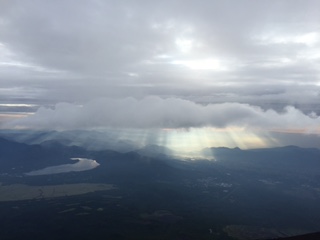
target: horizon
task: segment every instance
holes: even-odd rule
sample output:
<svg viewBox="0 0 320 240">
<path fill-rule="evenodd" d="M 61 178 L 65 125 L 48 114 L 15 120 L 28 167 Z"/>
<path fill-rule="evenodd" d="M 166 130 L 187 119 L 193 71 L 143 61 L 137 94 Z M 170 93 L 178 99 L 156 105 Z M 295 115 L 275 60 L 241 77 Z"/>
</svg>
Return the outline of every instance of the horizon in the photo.
<svg viewBox="0 0 320 240">
<path fill-rule="evenodd" d="M 168 129 L 164 130 L 164 133 L 158 130 L 150 131 L 131 130 L 126 132 L 122 130 L 119 135 L 115 134 L 116 130 L 113 128 L 111 133 L 105 130 L 80 130 L 58 131 L 32 130 L 27 129 L 23 130 L 0 130 L 0 137 L 10 141 L 32 145 L 37 145 L 49 147 L 54 143 L 62 144 L 60 146 L 76 146 L 88 150 L 97 152 L 107 150 L 123 153 L 136 152 L 153 156 L 159 155 L 187 160 L 208 159 L 215 160 L 214 152 L 207 152 L 207 150 L 211 150 L 224 148 L 232 150 L 237 149 L 244 151 L 249 150 L 275 149 L 292 147 L 304 149 L 320 149 L 315 141 L 314 147 L 310 144 L 303 146 L 289 140 L 286 144 L 280 145 L 275 142 L 267 145 L 260 139 L 253 135 L 254 140 L 258 139 L 261 144 L 247 144 L 242 140 L 237 145 L 233 137 L 226 138 L 224 131 L 218 141 L 215 141 L 206 133 L 211 132 L 203 128 L 204 133 L 199 133 L 199 129 L 186 131 L 173 129 L 168 134 Z M 217 136 L 213 129 L 213 135 Z M 222 141 L 222 136 L 225 142 Z"/>
</svg>

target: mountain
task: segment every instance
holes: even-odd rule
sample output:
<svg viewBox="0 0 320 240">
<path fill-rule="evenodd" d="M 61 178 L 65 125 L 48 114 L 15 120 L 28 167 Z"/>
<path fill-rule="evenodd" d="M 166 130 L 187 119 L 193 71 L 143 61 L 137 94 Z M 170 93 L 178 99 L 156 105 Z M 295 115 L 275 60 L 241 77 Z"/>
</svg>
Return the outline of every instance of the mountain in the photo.
<svg viewBox="0 0 320 240">
<path fill-rule="evenodd" d="M 282 238 L 272 239 L 275 240 L 316 240 L 320 239 L 320 232 L 315 232 L 317 233 L 312 233 L 296 236 Z"/>
<path fill-rule="evenodd" d="M 254 149 L 242 150 L 238 148 L 231 149 L 227 148 L 208 148 L 203 150 L 206 156 L 210 156 L 215 159 L 217 163 L 229 168 L 244 169 L 248 170 L 252 169 L 254 171 L 263 170 L 264 173 L 268 172 L 281 173 L 279 172 L 292 173 L 296 173 L 315 174 L 319 173 L 320 165 L 320 149 L 312 148 L 302 148 L 295 146 L 286 146 L 284 147 Z"/>
<path fill-rule="evenodd" d="M 24 130 L 24 131 L 6 130 L 0 131 L 0 136 L 10 140 L 31 145 L 38 144 L 42 144 L 47 145 L 51 142 L 58 142 L 66 146 L 76 146 L 84 148 L 88 150 L 96 150 L 96 151 L 109 149 L 110 150 L 114 150 L 120 152 L 129 152 L 142 147 L 138 144 L 126 139 L 119 139 L 118 132 L 110 132 L 88 131 L 83 130 L 57 131 L 40 131 Z"/>
<path fill-rule="evenodd" d="M 170 149 L 166 147 L 155 145 L 146 145 L 146 146 L 140 149 L 134 151 L 141 155 L 145 156 L 161 158 L 167 158 L 174 155 L 174 152 Z"/>
<path fill-rule="evenodd" d="M 12 173 L 19 174 L 37 169 L 56 165 L 69 163 L 71 157 L 78 156 L 82 156 L 85 154 L 85 150 L 81 148 L 73 146 L 74 147 L 67 147 L 57 143 L 54 146 L 53 144 L 49 147 L 38 145 L 29 145 L 8 140 L 0 137 L 0 173 Z"/>
</svg>

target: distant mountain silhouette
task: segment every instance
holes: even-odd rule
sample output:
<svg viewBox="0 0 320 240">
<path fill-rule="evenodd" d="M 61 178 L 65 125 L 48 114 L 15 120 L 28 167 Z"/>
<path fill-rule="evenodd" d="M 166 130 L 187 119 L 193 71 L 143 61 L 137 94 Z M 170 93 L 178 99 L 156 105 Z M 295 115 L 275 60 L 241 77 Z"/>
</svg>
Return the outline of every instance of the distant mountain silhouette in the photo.
<svg viewBox="0 0 320 240">
<path fill-rule="evenodd" d="M 271 240 L 319 240 L 320 238 L 320 232 L 318 232 L 314 233 L 306 234 L 302 235 L 289 237 L 282 238 L 268 239 Z"/>
<path fill-rule="evenodd" d="M 85 150 L 81 148 L 77 147 L 67 147 L 62 145 L 58 143 L 50 144 L 50 146 L 33 145 L 29 145 L 8 140 L 0 137 L 0 166 L 1 164 L 0 173 L 21 173 L 50 166 L 69 163 L 71 157 L 85 155 Z"/>
<path fill-rule="evenodd" d="M 319 173 L 320 165 L 320 149 L 312 148 L 302 148 L 295 146 L 286 146 L 284 147 L 268 148 L 254 149 L 242 150 L 238 148 L 231 149 L 222 147 L 218 148 L 207 148 L 203 150 L 204 154 L 213 158 L 217 161 L 217 163 L 226 167 L 231 168 L 244 169 L 249 171 L 250 169 L 255 171 L 259 170 L 263 170 L 263 172 L 275 172 L 279 173 L 284 170 L 287 173 L 293 173 L 297 172 L 310 174 L 313 173 Z"/>
<path fill-rule="evenodd" d="M 0 135 L 10 140 L 31 145 L 38 144 L 50 144 L 50 142 L 58 142 L 66 146 L 75 146 L 82 147 L 88 150 L 107 150 L 105 149 L 114 150 L 120 152 L 128 152 L 137 149 L 141 148 L 141 146 L 129 140 L 122 140 L 124 139 L 114 140 L 118 138 L 105 132 L 91 131 L 80 130 L 60 131 L 39 131 L 25 130 L 23 131 L 7 130 L 0 131 Z"/>
<path fill-rule="evenodd" d="M 140 149 L 134 151 L 136 152 L 140 154 L 140 155 L 154 157 L 166 157 L 173 156 L 174 152 L 170 149 L 166 147 L 155 145 L 146 145 L 146 146 Z"/>
</svg>

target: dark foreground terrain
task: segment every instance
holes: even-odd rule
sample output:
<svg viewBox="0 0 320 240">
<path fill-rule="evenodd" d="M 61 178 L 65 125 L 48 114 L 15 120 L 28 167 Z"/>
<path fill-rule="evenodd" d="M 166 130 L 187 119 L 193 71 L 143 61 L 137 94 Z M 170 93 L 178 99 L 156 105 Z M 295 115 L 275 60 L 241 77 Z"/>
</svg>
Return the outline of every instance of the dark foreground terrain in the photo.
<svg viewBox="0 0 320 240">
<path fill-rule="evenodd" d="M 201 159 L 192 161 L 179 159 L 156 152 L 152 155 L 150 151 L 134 151 L 123 153 L 108 150 L 100 151 L 89 151 L 79 147 L 72 147 L 53 142 L 45 145 L 28 145 L 4 139 L 0 139 L 0 239 L 152 239 L 274 239 L 299 235 L 320 231 L 320 149 L 304 149 L 292 146 L 280 148 L 248 150 L 221 148 L 204 149 L 204 155 L 214 160 Z M 95 159 L 100 165 L 93 169 L 86 171 L 55 174 L 29 176 L 24 173 L 52 166 L 73 163 L 70 159 L 77 157 Z M 317 238 L 298 238 L 299 239 L 319 239 Z"/>
</svg>

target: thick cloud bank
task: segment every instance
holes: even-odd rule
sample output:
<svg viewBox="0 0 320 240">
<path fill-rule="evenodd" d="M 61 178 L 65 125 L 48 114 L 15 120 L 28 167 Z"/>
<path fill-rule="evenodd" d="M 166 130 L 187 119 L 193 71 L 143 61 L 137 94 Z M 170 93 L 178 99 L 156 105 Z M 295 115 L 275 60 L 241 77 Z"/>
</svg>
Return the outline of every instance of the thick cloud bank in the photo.
<svg viewBox="0 0 320 240">
<path fill-rule="evenodd" d="M 7 123 L 9 127 L 48 129 L 66 130 L 67 129 L 89 129 L 103 127 L 140 128 L 179 128 L 200 127 L 209 126 L 221 128 L 230 126 L 235 127 L 273 129 L 291 129 L 302 130 L 308 132 L 316 132 L 320 123 L 320 117 L 315 114 L 306 115 L 299 110 L 291 106 L 286 107 L 283 112 L 280 113 L 273 110 L 264 110 L 258 107 L 246 104 L 236 103 L 228 103 L 201 105 L 191 101 L 174 98 L 163 99 L 158 97 L 148 97 L 138 100 L 133 98 L 117 99 L 112 99 L 102 98 L 91 101 L 84 105 L 78 105 L 67 103 L 60 103 L 56 105 L 54 109 L 46 108 L 40 108 L 34 115 Z"/>
</svg>

